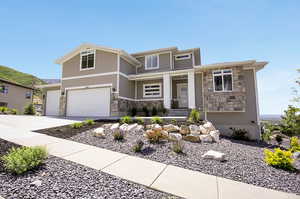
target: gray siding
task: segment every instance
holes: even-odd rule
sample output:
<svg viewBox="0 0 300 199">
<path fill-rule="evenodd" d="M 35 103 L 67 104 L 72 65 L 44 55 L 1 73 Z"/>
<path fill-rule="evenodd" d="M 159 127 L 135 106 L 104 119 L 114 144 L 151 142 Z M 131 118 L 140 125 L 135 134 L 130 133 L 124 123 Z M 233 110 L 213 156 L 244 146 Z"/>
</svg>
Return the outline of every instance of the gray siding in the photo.
<svg viewBox="0 0 300 199">
<path fill-rule="evenodd" d="M 158 98 L 163 98 L 163 80 L 161 79 L 157 79 L 159 80 L 151 80 L 137 81 L 137 99 L 158 99 L 156 98 L 143 98 L 143 85 L 145 84 L 160 83 L 161 83 L 161 90 L 162 88 L 161 93 L 162 91 L 161 95 L 162 93 L 161 97 Z"/>
<path fill-rule="evenodd" d="M 199 73 L 195 74 L 195 97 L 196 107 L 200 109 L 201 110 L 203 110 L 203 98 L 202 83 L 203 83 L 202 80 L 202 73 Z"/>
<path fill-rule="evenodd" d="M 174 66 L 174 70 L 187 69 L 193 68 L 193 64 L 192 55 L 190 59 L 179 60 L 175 60 L 175 56 L 180 54 L 176 54 L 173 56 Z M 191 54 L 192 54 L 192 52 L 188 53 Z M 185 54 L 189 54 L 187 53 L 182 53 Z"/>
<path fill-rule="evenodd" d="M 128 75 L 131 74 L 136 74 L 136 67 L 133 65 L 132 65 L 122 58 L 120 58 L 120 72 L 121 72 Z"/>
<path fill-rule="evenodd" d="M 135 98 L 135 81 L 131 81 L 124 77 L 120 75 L 119 78 L 119 90 L 120 88 L 119 94 L 121 97 L 134 98 Z"/>
<path fill-rule="evenodd" d="M 135 58 L 142 63 L 142 66 L 138 68 L 138 73 L 146 73 L 150 72 L 151 73 L 155 72 L 170 71 L 171 69 L 171 60 L 170 53 L 163 53 L 159 54 L 159 67 L 158 69 L 150 70 L 145 70 L 145 56 Z"/>
</svg>

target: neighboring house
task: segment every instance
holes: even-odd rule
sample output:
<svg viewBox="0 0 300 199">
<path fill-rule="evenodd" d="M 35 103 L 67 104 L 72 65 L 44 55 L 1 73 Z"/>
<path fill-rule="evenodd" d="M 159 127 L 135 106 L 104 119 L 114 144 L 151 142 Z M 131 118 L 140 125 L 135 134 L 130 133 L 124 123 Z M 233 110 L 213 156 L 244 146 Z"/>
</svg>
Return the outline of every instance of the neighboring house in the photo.
<svg viewBox="0 0 300 199">
<path fill-rule="evenodd" d="M 24 109 L 25 106 L 32 102 L 33 90 L 31 87 L 29 87 L 3 79 L 0 79 L 0 106 L 17 109 L 19 113 L 23 113 Z"/>
<path fill-rule="evenodd" d="M 235 127 L 248 129 L 252 139 L 258 139 L 260 135 L 259 130 L 259 115 L 256 79 L 256 72 L 264 67 L 268 62 L 257 62 L 253 60 L 201 65 L 200 48 L 180 50 L 176 47 L 172 47 L 130 54 L 120 49 L 109 48 L 91 44 L 84 44 L 55 61 L 62 66 L 62 74 L 61 83 L 42 86 L 45 91 L 45 115 L 80 116 L 88 117 L 95 116 L 121 116 L 126 114 L 129 109 L 133 107 L 140 108 L 144 107 L 163 106 L 171 111 L 175 109 L 192 109 L 196 108 L 202 112 L 203 119 L 210 120 L 224 133 L 228 133 L 230 127 Z"/>
</svg>

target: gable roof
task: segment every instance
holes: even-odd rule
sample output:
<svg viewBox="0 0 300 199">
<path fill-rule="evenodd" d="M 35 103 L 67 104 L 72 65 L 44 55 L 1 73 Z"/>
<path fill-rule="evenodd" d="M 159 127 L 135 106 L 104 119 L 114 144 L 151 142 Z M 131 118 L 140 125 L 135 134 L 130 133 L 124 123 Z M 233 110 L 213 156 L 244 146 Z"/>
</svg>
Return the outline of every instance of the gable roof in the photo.
<svg viewBox="0 0 300 199">
<path fill-rule="evenodd" d="M 0 78 L 0 82 L 2 82 L 13 85 L 25 88 L 30 89 L 34 90 L 33 89 L 33 88 L 28 86 L 22 85 L 18 83 L 7 80 L 6 79 Z"/>
<path fill-rule="evenodd" d="M 142 64 L 136 59 L 132 56 L 123 50 L 121 49 L 119 49 L 107 47 L 96 45 L 95 44 L 83 43 L 72 51 L 63 56 L 59 58 L 54 62 L 57 64 L 61 64 L 65 62 L 73 57 L 79 53 L 83 50 L 88 48 L 110 52 L 118 54 L 127 61 L 132 64 L 138 66 Z"/>
</svg>

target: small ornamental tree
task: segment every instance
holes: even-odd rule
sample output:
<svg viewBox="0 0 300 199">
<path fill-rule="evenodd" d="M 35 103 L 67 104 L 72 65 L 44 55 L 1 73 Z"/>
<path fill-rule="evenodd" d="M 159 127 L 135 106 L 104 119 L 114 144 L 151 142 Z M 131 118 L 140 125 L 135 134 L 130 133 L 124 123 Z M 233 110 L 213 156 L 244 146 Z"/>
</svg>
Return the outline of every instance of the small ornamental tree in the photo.
<svg viewBox="0 0 300 199">
<path fill-rule="evenodd" d="M 36 111 L 34 105 L 31 103 L 27 105 L 24 109 L 24 114 L 27 115 L 35 115 L 36 113 Z"/>
<path fill-rule="evenodd" d="M 282 133 L 287 135 L 290 136 L 296 135 L 300 135 L 300 108 L 299 108 L 289 105 L 288 108 L 285 112 L 284 116 L 282 116 L 282 122 L 281 129 Z"/>
</svg>

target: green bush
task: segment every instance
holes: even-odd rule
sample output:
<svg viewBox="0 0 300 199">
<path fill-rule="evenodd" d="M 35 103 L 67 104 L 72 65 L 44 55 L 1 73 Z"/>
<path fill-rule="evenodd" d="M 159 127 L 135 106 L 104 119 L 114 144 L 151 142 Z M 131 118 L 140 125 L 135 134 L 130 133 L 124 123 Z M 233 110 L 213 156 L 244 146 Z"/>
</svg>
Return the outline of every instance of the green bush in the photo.
<svg viewBox="0 0 300 199">
<path fill-rule="evenodd" d="M 36 111 L 33 104 L 31 103 L 27 105 L 24 109 L 24 114 L 27 115 L 35 115 L 36 113 Z"/>
<path fill-rule="evenodd" d="M 132 117 L 136 116 L 137 112 L 137 108 L 133 107 L 130 109 L 129 110 L 129 115 L 133 116 Z"/>
<path fill-rule="evenodd" d="M 190 111 L 189 119 L 188 120 L 192 122 L 195 122 L 196 123 L 200 121 L 200 112 L 196 109 L 192 109 L 191 113 Z"/>
<path fill-rule="evenodd" d="M 5 113 L 9 110 L 8 109 L 7 107 L 0 107 L 0 112 Z"/>
<path fill-rule="evenodd" d="M 124 137 L 123 133 L 119 131 L 115 131 L 113 134 L 114 140 L 119 141 L 123 140 L 124 138 Z"/>
<path fill-rule="evenodd" d="M 16 109 L 10 109 L 9 112 L 10 110 L 10 114 L 17 115 L 18 114 L 18 110 Z"/>
<path fill-rule="evenodd" d="M 167 109 L 162 105 L 161 105 L 158 110 L 158 112 L 162 114 L 163 115 L 165 115 L 167 113 Z"/>
<path fill-rule="evenodd" d="M 133 151 L 137 153 L 137 152 L 141 152 L 142 148 L 144 144 L 145 143 L 141 140 L 138 140 L 134 146 L 133 147 Z"/>
<path fill-rule="evenodd" d="M 286 170 L 294 170 L 293 165 L 294 160 L 292 157 L 292 153 L 289 151 L 285 151 L 278 148 L 276 148 L 274 152 L 271 151 L 267 149 L 264 150 L 265 158 L 266 159 L 264 159 L 267 164 L 272 166 L 278 168 Z"/>
<path fill-rule="evenodd" d="M 143 118 L 138 117 L 137 116 L 136 121 L 139 125 L 144 125 L 144 123 L 145 123 Z"/>
<path fill-rule="evenodd" d="M 289 136 L 300 135 L 300 108 L 297 108 L 290 105 L 286 111 L 284 111 L 285 113 L 283 117 L 282 118 L 282 122 L 281 129 L 280 129 L 282 133 Z"/>
<path fill-rule="evenodd" d="M 149 111 L 147 107 L 145 105 L 142 109 L 142 111 L 143 111 L 145 116 L 148 117 L 149 115 Z"/>
<path fill-rule="evenodd" d="M 269 129 L 266 129 L 265 132 L 262 133 L 262 140 L 266 142 L 270 141 L 271 140 L 271 136 L 272 134 Z"/>
<path fill-rule="evenodd" d="M 172 148 L 173 151 L 178 154 L 181 153 L 183 153 L 184 146 L 182 142 L 181 141 L 177 141 L 173 143 Z"/>
<path fill-rule="evenodd" d="M 124 123 L 128 124 L 132 123 L 132 118 L 129 116 L 125 116 L 121 118 L 121 123 L 124 124 Z"/>
<path fill-rule="evenodd" d="M 298 138 L 296 137 L 292 137 L 290 140 L 290 150 L 292 153 L 296 152 L 300 152 L 300 142 Z"/>
<path fill-rule="evenodd" d="M 244 129 L 234 128 L 230 128 L 232 131 L 232 138 L 236 140 L 241 140 L 248 141 L 249 139 L 248 135 L 248 131 Z"/>
<path fill-rule="evenodd" d="M 71 127 L 71 128 L 75 129 L 79 129 L 79 128 L 83 127 L 84 123 L 80 122 L 75 122 L 77 123 L 74 123 L 70 125 Z"/>
<path fill-rule="evenodd" d="M 280 135 L 276 135 L 275 139 L 279 145 L 280 144 L 281 144 L 283 140 L 283 137 Z"/>
<path fill-rule="evenodd" d="M 155 107 L 153 107 L 152 110 L 151 114 L 153 115 L 151 116 L 157 116 L 158 114 L 157 108 Z"/>
<path fill-rule="evenodd" d="M 154 116 L 156 117 L 152 117 L 151 119 L 151 123 L 154 124 L 162 124 L 163 123 L 163 119 L 160 117 Z"/>
<path fill-rule="evenodd" d="M 86 119 L 84 122 L 85 125 L 94 125 L 95 124 L 94 120 L 90 119 Z"/>
<path fill-rule="evenodd" d="M 177 120 L 176 119 L 172 119 L 171 122 L 172 124 L 176 125 L 177 124 Z"/>
<path fill-rule="evenodd" d="M 32 169 L 33 169 L 41 164 L 47 157 L 47 152 L 45 148 L 43 147 L 22 147 L 18 148 L 12 148 L 7 155 L 3 156 L 1 159 L 2 159 L 4 163 L 4 167 L 10 172 L 17 174 L 21 174 Z"/>
</svg>

